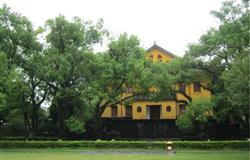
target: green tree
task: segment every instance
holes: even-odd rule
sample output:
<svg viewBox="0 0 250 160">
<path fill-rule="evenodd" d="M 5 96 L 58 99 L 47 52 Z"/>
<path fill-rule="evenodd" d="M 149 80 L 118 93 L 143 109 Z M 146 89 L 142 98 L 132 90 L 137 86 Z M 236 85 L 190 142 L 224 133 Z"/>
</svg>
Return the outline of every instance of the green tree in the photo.
<svg viewBox="0 0 250 160">
<path fill-rule="evenodd" d="M 195 99 L 188 105 L 186 111 L 179 116 L 177 120 L 177 126 L 185 133 L 190 133 L 194 134 L 199 133 L 206 134 L 205 132 L 206 124 L 207 124 L 209 119 L 211 118 L 213 114 L 212 109 L 213 111 L 213 105 L 211 101 L 207 99 Z"/>
<path fill-rule="evenodd" d="M 249 69 L 249 56 L 245 56 L 243 57 L 237 57 L 232 65 L 230 70 L 226 70 L 223 74 L 222 77 L 225 83 L 225 90 L 227 96 L 227 100 L 233 105 L 232 112 L 232 113 L 236 114 L 233 116 L 238 118 L 236 119 L 239 120 L 241 125 L 243 125 L 242 128 L 246 128 L 247 129 L 249 125 L 249 106 L 250 102 L 249 93 L 250 84 Z"/>
<path fill-rule="evenodd" d="M 38 32 L 34 31 L 33 27 L 30 21 L 25 17 L 19 14 L 12 11 L 5 4 L 0 10 L 0 49 L 1 52 L 6 55 L 7 61 L 7 67 L 5 71 L 9 74 L 4 78 L 8 79 L 3 86 L 4 86 L 4 90 L 7 94 L 9 101 L 10 102 L 5 105 L 11 113 L 11 106 L 16 106 L 15 109 L 19 109 L 23 115 L 27 119 L 25 120 L 26 134 L 30 130 L 27 126 L 28 122 L 28 115 L 32 116 L 32 120 L 31 127 L 34 136 L 38 127 L 38 121 L 39 117 L 38 113 L 40 109 L 41 104 L 45 101 L 47 91 L 45 89 L 44 84 L 41 78 L 38 73 L 41 72 L 42 66 L 38 59 L 41 57 L 41 53 L 40 53 L 42 46 L 37 40 L 37 36 Z M 29 111 L 33 114 L 27 114 L 23 109 L 27 103 L 32 105 L 32 110 Z M 13 97 L 16 101 L 10 101 Z M 17 96 L 21 99 L 16 99 Z M 23 88 L 27 88 L 24 91 Z M 5 64 L 4 62 L 1 64 Z"/>
<path fill-rule="evenodd" d="M 144 80 L 143 74 L 146 73 L 145 68 L 144 51 L 139 45 L 138 39 L 134 36 L 128 37 L 127 34 L 122 34 L 118 40 L 114 40 L 109 44 L 109 48 L 107 52 L 94 55 L 93 61 L 89 68 L 89 76 L 86 76 L 87 85 L 82 88 L 81 94 L 85 103 L 92 108 L 93 108 L 95 120 L 95 127 L 97 134 L 100 134 L 101 124 L 101 116 L 105 110 L 109 106 L 115 106 L 119 104 L 129 103 L 136 95 L 140 95 L 144 93 L 138 92 L 134 92 L 134 94 L 130 96 L 121 98 L 125 91 L 127 86 L 136 86 L 139 84 L 142 90 L 144 86 L 142 84 L 146 85 L 146 83 L 140 83 L 140 82 Z"/>
<path fill-rule="evenodd" d="M 6 92 L 8 79 L 7 64 L 7 57 L 5 53 L 1 52 L 0 53 L 0 119 L 2 122 L 5 118 L 5 114 L 4 111 L 6 108 Z"/>
<path fill-rule="evenodd" d="M 100 43 L 105 35 L 107 35 L 107 31 L 103 27 L 103 21 L 101 20 L 96 24 L 94 24 L 90 21 L 84 21 L 79 18 L 74 18 L 72 22 L 66 20 L 64 16 L 59 16 L 54 19 L 51 19 L 46 22 L 46 29 L 48 33 L 46 37 L 46 41 L 48 46 L 44 51 L 46 68 L 45 66 L 44 80 L 45 80 L 50 89 L 50 96 L 52 100 L 52 104 L 50 108 L 53 122 L 57 124 L 59 136 L 62 136 L 66 130 L 65 121 L 73 116 L 81 120 L 82 125 L 84 125 L 84 119 L 88 118 L 87 114 L 88 110 L 81 97 L 81 89 L 87 84 L 86 80 L 90 76 L 95 76 L 90 74 L 89 67 L 94 56 L 92 52 L 93 48 L 93 45 Z"/>
<path fill-rule="evenodd" d="M 66 124 L 67 128 L 68 126 L 69 131 L 73 133 L 80 134 L 84 132 L 85 131 L 83 122 L 78 119 L 79 118 L 73 117 L 72 116 L 64 122 L 66 122 Z"/>
<path fill-rule="evenodd" d="M 233 94 L 236 90 L 236 85 L 240 85 L 242 90 L 237 92 L 238 96 L 243 97 L 248 97 L 249 93 L 249 86 L 247 82 L 248 76 L 247 62 L 243 61 L 243 59 L 248 59 L 249 49 L 249 16 L 248 3 L 244 1 L 240 3 L 236 3 L 233 1 L 227 1 L 223 3 L 222 8 L 218 11 L 212 11 L 211 13 L 220 20 L 220 24 L 218 28 L 212 28 L 205 34 L 201 36 L 199 42 L 195 44 L 190 44 L 189 49 L 184 57 L 185 61 L 183 70 L 187 73 L 191 73 L 188 79 L 192 81 L 199 79 L 201 81 L 206 82 L 207 85 L 200 86 L 210 91 L 212 95 L 214 117 L 219 123 L 236 124 L 247 127 L 246 115 L 248 115 L 247 104 L 249 101 L 243 98 L 237 101 L 232 99 L 237 94 Z M 244 81 L 242 84 L 241 79 L 235 78 L 239 74 Z M 240 67 L 242 71 L 236 71 L 236 66 Z M 232 80 L 234 76 L 234 86 L 232 86 Z M 192 72 L 189 72 L 191 68 Z"/>
<path fill-rule="evenodd" d="M 0 10 L 0 51 L 5 53 L 7 55 L 8 63 L 8 68 L 9 68 L 14 64 L 18 66 L 22 64 L 23 60 L 24 60 L 32 55 L 34 48 L 36 48 L 40 47 L 40 45 L 36 40 L 36 36 L 31 23 L 26 17 L 22 16 L 19 14 L 12 11 L 6 5 L 3 5 L 3 6 Z"/>
<path fill-rule="evenodd" d="M 32 107 L 31 113 L 31 117 L 32 121 L 31 120 L 32 129 L 32 133 L 34 137 L 37 135 L 37 131 L 39 130 L 39 123 L 41 123 L 42 119 L 42 115 L 40 115 L 40 112 L 42 112 L 41 107 L 43 103 L 47 100 L 48 100 L 49 88 L 43 79 L 44 75 L 44 57 L 40 51 L 34 49 L 33 52 L 32 57 L 27 59 L 22 65 L 22 70 L 19 74 L 21 79 L 28 89 L 28 93 L 27 101 L 29 101 Z"/>
<path fill-rule="evenodd" d="M 6 105 L 5 112 L 8 113 L 6 117 L 8 131 L 8 135 L 12 135 L 17 133 L 21 133 L 25 132 L 26 139 L 27 138 L 31 135 L 32 131 L 31 116 L 32 118 L 32 106 L 29 98 L 30 92 L 29 88 L 28 87 L 22 80 L 19 75 L 14 72 L 13 74 L 12 72 L 12 77 L 11 81 L 8 82 L 8 87 L 6 95 Z M 14 129 L 17 127 L 19 130 Z"/>
</svg>

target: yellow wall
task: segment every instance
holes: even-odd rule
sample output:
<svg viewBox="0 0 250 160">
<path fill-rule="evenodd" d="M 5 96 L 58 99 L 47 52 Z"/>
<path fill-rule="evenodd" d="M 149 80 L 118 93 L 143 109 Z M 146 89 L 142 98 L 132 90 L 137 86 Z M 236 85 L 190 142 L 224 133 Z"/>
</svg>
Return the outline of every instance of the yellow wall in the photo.
<svg viewBox="0 0 250 160">
<path fill-rule="evenodd" d="M 138 101 L 133 103 L 133 119 L 147 119 L 147 114 L 146 109 L 147 111 L 147 106 L 158 107 L 159 104 L 161 107 L 161 119 L 176 119 L 176 102 L 174 101 L 164 101 L 154 102 L 142 101 Z M 141 112 L 137 112 L 137 108 L 139 105 L 142 109 L 142 111 Z M 166 111 L 167 106 L 171 106 L 171 111 L 169 112 Z"/>
<path fill-rule="evenodd" d="M 167 102 L 163 102 L 162 105 L 162 115 L 161 119 L 176 119 L 177 113 L 177 105 L 175 101 L 165 101 Z M 167 106 L 171 106 L 171 111 L 169 112 L 167 112 Z"/>
<path fill-rule="evenodd" d="M 211 97 L 211 93 L 207 90 L 206 90 L 201 87 L 201 92 L 194 92 L 193 88 L 193 84 L 191 84 L 190 87 L 191 88 L 190 91 L 191 89 L 190 93 L 192 94 L 190 94 L 193 99 L 195 99 L 201 97 L 205 97 L 210 98 Z"/>
<path fill-rule="evenodd" d="M 132 106 L 132 119 L 136 120 L 143 119 L 147 119 L 147 106 L 154 105 L 161 105 L 161 119 L 176 119 L 179 114 L 179 104 L 174 101 L 169 101 L 171 100 L 167 101 L 152 102 L 146 101 L 136 101 L 131 104 Z M 158 59 L 158 55 L 161 55 L 162 59 L 162 62 L 168 62 L 174 57 L 171 55 L 164 53 L 161 50 L 153 49 L 146 53 L 146 58 L 151 60 L 150 55 L 154 55 L 152 61 L 157 63 Z M 210 98 L 211 96 L 210 92 L 206 90 L 201 87 L 201 91 L 199 92 L 194 92 L 193 84 L 188 84 L 190 85 L 186 85 L 186 93 L 194 99 L 201 97 L 205 97 Z M 126 117 L 126 107 L 123 105 L 118 105 L 118 115 L 117 115 L 119 118 Z M 111 117 L 111 109 L 112 108 L 108 107 L 107 108 L 101 117 L 106 118 Z M 179 100 L 186 100 L 186 98 L 181 94 L 177 94 L 178 101 Z M 139 105 L 142 109 L 143 110 L 141 112 L 137 112 L 137 108 Z M 131 95 L 129 94 L 125 93 L 121 95 L 121 98 L 125 96 L 125 97 Z M 171 111 L 167 112 L 166 108 L 167 106 L 171 106 Z M 175 86 L 178 87 L 178 85 Z"/>
<path fill-rule="evenodd" d="M 111 107 L 107 107 L 102 115 L 102 118 L 106 118 L 111 117 Z"/>
<path fill-rule="evenodd" d="M 151 50 L 151 51 L 146 53 L 147 59 L 151 57 L 148 56 L 153 55 L 153 60 L 152 58 L 153 62 L 157 62 L 158 60 L 158 55 L 161 55 L 162 57 L 162 62 L 169 62 L 173 57 L 162 52 L 162 51 L 155 49 Z"/>
<path fill-rule="evenodd" d="M 117 117 L 125 117 L 126 115 L 125 106 L 117 105 Z M 111 117 L 111 107 L 107 107 L 102 115 L 103 118 L 106 118 Z"/>
<path fill-rule="evenodd" d="M 206 90 L 201 87 L 201 91 L 199 92 L 194 92 L 194 88 L 193 83 L 192 84 L 186 85 L 185 90 L 186 88 L 186 94 L 191 97 L 193 98 L 191 99 L 196 99 L 201 97 L 205 97 L 209 98 L 211 97 L 211 93 L 207 90 Z M 186 99 L 183 94 L 178 93 L 177 96 L 178 99 L 181 100 L 186 100 Z"/>
<path fill-rule="evenodd" d="M 146 102 L 142 101 L 137 101 L 139 102 L 134 102 L 132 106 L 133 118 L 134 119 L 147 119 L 146 110 Z M 137 112 L 137 107 L 140 106 L 141 106 L 142 110 L 141 112 Z"/>
</svg>

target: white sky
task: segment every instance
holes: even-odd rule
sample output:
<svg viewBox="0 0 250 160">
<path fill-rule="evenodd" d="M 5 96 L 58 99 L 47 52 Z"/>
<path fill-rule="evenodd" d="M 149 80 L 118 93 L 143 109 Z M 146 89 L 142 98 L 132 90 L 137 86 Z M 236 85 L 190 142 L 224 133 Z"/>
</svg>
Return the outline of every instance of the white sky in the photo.
<svg viewBox="0 0 250 160">
<path fill-rule="evenodd" d="M 57 16 L 61 14 L 65 15 L 68 19 L 77 16 L 85 20 L 91 20 L 95 22 L 100 18 L 104 18 L 104 25 L 112 34 L 115 37 L 124 32 L 138 36 L 141 41 L 142 47 L 146 49 L 152 46 L 154 41 L 160 46 L 173 53 L 180 56 L 184 55 L 188 43 L 193 42 L 197 42 L 200 36 L 208 30 L 212 26 L 217 26 L 218 22 L 210 13 L 211 10 L 218 10 L 221 6 L 222 0 L 0 0 L 0 7 L 4 3 L 8 5 L 14 11 L 20 13 L 28 18 L 36 26 L 43 26 L 46 20 Z"/>
</svg>

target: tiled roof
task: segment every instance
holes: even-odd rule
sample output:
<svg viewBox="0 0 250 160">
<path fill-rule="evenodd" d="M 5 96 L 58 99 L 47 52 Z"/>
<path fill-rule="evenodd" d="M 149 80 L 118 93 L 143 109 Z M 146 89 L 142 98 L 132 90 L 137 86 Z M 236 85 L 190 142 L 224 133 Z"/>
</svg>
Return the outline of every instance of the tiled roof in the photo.
<svg viewBox="0 0 250 160">
<path fill-rule="evenodd" d="M 171 56 L 172 57 L 177 57 L 177 56 L 170 52 L 161 47 L 156 44 L 154 44 L 154 45 L 150 47 L 150 48 L 146 50 L 146 52 L 150 52 L 151 50 L 156 49 L 161 51 L 166 54 Z"/>
</svg>

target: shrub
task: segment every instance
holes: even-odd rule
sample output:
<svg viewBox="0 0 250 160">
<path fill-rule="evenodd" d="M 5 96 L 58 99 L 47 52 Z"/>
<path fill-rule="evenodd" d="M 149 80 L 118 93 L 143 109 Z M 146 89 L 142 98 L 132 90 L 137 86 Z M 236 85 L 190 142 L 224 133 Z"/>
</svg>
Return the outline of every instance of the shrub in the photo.
<svg viewBox="0 0 250 160">
<path fill-rule="evenodd" d="M 84 125 L 85 124 L 78 119 L 78 118 L 71 116 L 70 118 L 65 121 L 67 127 L 71 133 L 81 134 L 81 133 L 85 132 Z"/>
<path fill-rule="evenodd" d="M 165 146 L 166 142 L 162 141 L 1 141 L 2 147 L 3 148 L 52 148 L 65 147 L 72 148 L 76 147 L 91 148 L 145 148 L 143 149 L 150 148 L 158 148 L 163 149 Z M 222 149 L 226 148 L 237 149 L 249 149 L 249 142 L 247 141 L 174 141 L 173 144 L 175 148 L 180 149 Z"/>
<path fill-rule="evenodd" d="M 108 132 L 105 137 L 107 138 L 105 139 L 111 140 L 112 139 L 116 139 L 114 140 L 120 139 L 121 135 L 120 137 L 120 132 L 113 130 L 109 132 Z"/>
</svg>

